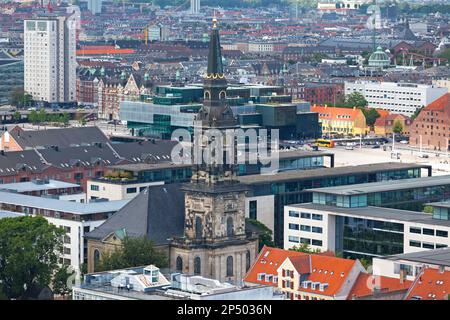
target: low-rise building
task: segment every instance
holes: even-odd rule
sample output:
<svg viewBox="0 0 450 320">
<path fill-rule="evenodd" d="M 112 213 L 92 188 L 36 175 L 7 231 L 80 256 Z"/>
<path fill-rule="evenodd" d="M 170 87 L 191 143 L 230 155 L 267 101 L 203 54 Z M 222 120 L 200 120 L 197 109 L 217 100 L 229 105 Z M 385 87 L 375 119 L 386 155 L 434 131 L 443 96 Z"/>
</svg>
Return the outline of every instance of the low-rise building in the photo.
<svg viewBox="0 0 450 320">
<path fill-rule="evenodd" d="M 82 203 L 43 197 L 33 196 L 1 191 L 0 194 L 0 210 L 4 210 L 29 215 L 38 215 L 42 216 L 52 224 L 63 228 L 66 232 L 63 241 L 63 251 L 60 257 L 59 263 L 69 265 L 78 270 L 80 265 L 87 262 L 87 242 L 84 237 L 85 233 L 92 231 L 126 204 L 128 200 L 105 202 Z"/>
<path fill-rule="evenodd" d="M 423 109 L 420 112 L 414 121 L 411 127 L 410 144 L 412 146 L 426 149 L 437 150 L 441 150 L 445 151 L 450 149 L 449 143 L 450 137 L 449 131 L 450 127 L 450 94 L 446 94 L 428 105 Z"/>
<path fill-rule="evenodd" d="M 394 134 L 394 129 L 397 124 L 395 123 L 400 123 L 401 128 L 401 132 L 396 132 L 405 135 L 410 135 L 410 129 L 412 122 L 410 118 L 401 114 L 390 114 L 386 116 L 381 116 L 376 119 L 374 126 L 374 131 L 376 135 L 386 136 Z"/>
<path fill-rule="evenodd" d="M 85 275 L 84 280 L 82 284 L 73 288 L 72 294 L 73 300 L 201 300 L 264 300 L 281 299 L 282 297 L 278 295 L 274 295 L 273 288 L 267 285 L 243 287 L 238 287 L 231 284 L 203 277 L 177 273 L 171 273 L 167 270 L 161 270 L 153 265 L 148 266 L 108 271 L 107 272 L 95 273 Z"/>
<path fill-rule="evenodd" d="M 339 258 L 325 254 L 308 254 L 300 252 L 290 251 L 268 247 L 264 247 L 261 251 L 256 261 L 245 277 L 244 281 L 249 284 L 268 285 L 275 287 L 279 291 L 283 293 L 287 299 L 294 300 L 346 300 L 359 275 L 366 272 L 364 268 L 358 260 L 354 260 Z"/>
<path fill-rule="evenodd" d="M 322 128 L 322 134 L 325 135 L 330 133 L 334 133 L 348 135 L 363 135 L 367 134 L 369 130 L 366 123 L 366 119 L 361 109 L 357 108 L 351 108 L 333 107 L 312 105 L 311 111 L 319 113 L 319 118 Z"/>
</svg>

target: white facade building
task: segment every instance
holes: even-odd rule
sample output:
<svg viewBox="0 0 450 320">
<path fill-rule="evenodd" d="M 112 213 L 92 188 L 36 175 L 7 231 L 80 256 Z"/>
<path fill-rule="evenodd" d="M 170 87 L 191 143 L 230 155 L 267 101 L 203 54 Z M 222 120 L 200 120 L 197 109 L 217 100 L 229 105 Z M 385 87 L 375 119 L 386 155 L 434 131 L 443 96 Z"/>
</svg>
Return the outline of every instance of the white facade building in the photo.
<svg viewBox="0 0 450 320">
<path fill-rule="evenodd" d="M 52 224 L 62 228 L 67 232 L 63 239 L 63 251 L 60 256 L 59 264 L 64 264 L 72 266 L 75 270 L 79 270 L 80 265 L 87 262 L 87 242 L 83 236 L 100 225 L 113 214 L 119 210 L 128 203 L 128 200 L 90 203 L 85 203 L 34 196 L 20 194 L 18 193 L 0 191 L 0 206 L 6 208 L 10 211 L 35 216 L 42 216 Z M 77 195 L 68 195 L 73 197 Z"/>
<path fill-rule="evenodd" d="M 395 113 L 403 114 L 410 117 L 418 109 L 428 105 L 449 91 L 448 89 L 430 85 L 407 83 L 381 82 L 357 81 L 355 82 L 345 82 L 345 95 L 347 96 L 353 93 L 357 92 L 363 95 L 368 102 L 368 107 L 387 110 Z"/>
<path fill-rule="evenodd" d="M 450 246 L 450 221 L 435 219 L 429 214 L 419 212 L 378 207 L 367 206 L 367 207 L 350 208 L 336 207 L 308 203 L 296 205 L 285 206 L 284 218 L 284 249 L 289 249 L 304 242 L 308 243 L 312 249 L 318 249 L 322 251 L 340 251 L 339 247 L 342 247 L 343 236 L 339 228 L 339 218 L 352 218 L 361 221 L 374 221 L 395 224 L 404 231 L 394 230 L 378 230 L 384 232 L 392 232 L 403 235 L 403 253 L 410 253 L 433 249 L 444 248 Z M 377 257 L 387 253 L 382 253 L 373 257 Z"/>
<path fill-rule="evenodd" d="M 102 0 L 88 0 L 87 3 L 88 10 L 91 11 L 91 12 L 93 15 L 101 13 L 102 9 Z"/>
<path fill-rule="evenodd" d="M 190 3 L 190 10 L 191 14 L 199 14 L 200 12 L 200 0 L 191 0 Z"/>
<path fill-rule="evenodd" d="M 66 16 L 60 16 L 52 15 L 40 17 L 36 19 L 29 19 L 24 21 L 24 85 L 25 91 L 32 95 L 34 100 L 52 102 L 67 102 L 76 101 L 76 15 L 73 13 Z"/>
<path fill-rule="evenodd" d="M 87 201 L 98 199 L 107 199 L 108 201 L 121 200 L 132 199 L 145 189 L 146 187 L 164 184 L 164 181 L 153 182 L 133 183 L 128 182 L 124 183 L 120 181 L 111 181 L 106 179 L 103 181 L 99 179 L 97 180 L 87 180 Z"/>
</svg>

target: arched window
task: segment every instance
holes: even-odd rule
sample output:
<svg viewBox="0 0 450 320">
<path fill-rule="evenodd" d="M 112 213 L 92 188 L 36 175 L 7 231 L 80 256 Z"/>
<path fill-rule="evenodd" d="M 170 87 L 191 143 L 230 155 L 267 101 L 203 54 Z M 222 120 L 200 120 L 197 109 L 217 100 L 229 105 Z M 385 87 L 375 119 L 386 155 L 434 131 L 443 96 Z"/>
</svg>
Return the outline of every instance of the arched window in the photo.
<svg viewBox="0 0 450 320">
<path fill-rule="evenodd" d="M 194 274 L 196 275 L 200 275 L 201 273 L 201 261 L 200 257 L 195 257 L 194 260 Z"/>
<path fill-rule="evenodd" d="M 228 277 L 232 277 L 234 273 L 233 268 L 233 258 L 232 256 L 228 256 L 226 262 L 226 276 Z"/>
<path fill-rule="evenodd" d="M 196 239 L 201 239 L 202 237 L 202 220 L 201 218 L 197 216 L 195 220 L 195 233 Z"/>
<path fill-rule="evenodd" d="M 100 260 L 100 253 L 98 249 L 95 249 L 94 252 L 94 270 L 95 272 L 95 268 L 99 266 L 98 265 Z"/>
<path fill-rule="evenodd" d="M 246 252 L 246 270 L 247 272 L 250 268 L 251 260 L 250 252 L 248 249 Z"/>
<path fill-rule="evenodd" d="M 227 237 L 232 237 L 234 232 L 233 231 L 233 219 L 232 217 L 228 217 L 226 226 L 227 230 L 226 229 L 227 233 Z"/>
<path fill-rule="evenodd" d="M 179 255 L 176 260 L 176 270 L 180 272 L 184 271 L 183 270 L 183 261 L 181 257 Z"/>
<path fill-rule="evenodd" d="M 209 91 L 205 91 L 204 95 L 204 99 L 206 100 L 210 100 L 210 92 Z"/>
<path fill-rule="evenodd" d="M 226 97 L 226 92 L 225 91 L 221 91 L 219 95 L 220 100 L 221 99 L 225 99 Z"/>
</svg>

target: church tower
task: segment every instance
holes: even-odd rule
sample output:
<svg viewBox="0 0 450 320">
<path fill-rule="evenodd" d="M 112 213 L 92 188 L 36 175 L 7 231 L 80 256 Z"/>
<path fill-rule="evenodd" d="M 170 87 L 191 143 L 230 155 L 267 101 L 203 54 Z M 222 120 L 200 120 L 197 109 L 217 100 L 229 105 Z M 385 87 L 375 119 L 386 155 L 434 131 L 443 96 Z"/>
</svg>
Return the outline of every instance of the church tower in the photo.
<svg viewBox="0 0 450 320">
<path fill-rule="evenodd" d="M 205 161 L 203 157 L 200 162 L 194 165 L 191 181 L 183 187 L 185 194 L 185 218 L 184 237 L 172 240 L 170 251 L 170 268 L 184 273 L 198 275 L 223 281 L 231 282 L 239 285 L 253 262 L 258 252 L 258 240 L 254 234 L 246 233 L 245 226 L 245 199 L 247 188 L 236 179 L 235 160 L 235 138 L 227 138 L 226 130 L 239 128 L 238 123 L 227 103 L 226 93 L 227 83 L 223 70 L 221 50 L 217 21 L 214 17 L 210 39 L 207 72 L 204 78 L 204 98 L 203 105 L 196 117 L 195 126 L 195 131 L 203 133 L 200 135 L 194 134 L 194 144 L 200 151 L 209 150 L 211 139 L 206 138 L 203 134 L 212 131 L 222 133 L 220 137 L 223 141 L 223 154 L 217 155 L 210 161 Z"/>
</svg>

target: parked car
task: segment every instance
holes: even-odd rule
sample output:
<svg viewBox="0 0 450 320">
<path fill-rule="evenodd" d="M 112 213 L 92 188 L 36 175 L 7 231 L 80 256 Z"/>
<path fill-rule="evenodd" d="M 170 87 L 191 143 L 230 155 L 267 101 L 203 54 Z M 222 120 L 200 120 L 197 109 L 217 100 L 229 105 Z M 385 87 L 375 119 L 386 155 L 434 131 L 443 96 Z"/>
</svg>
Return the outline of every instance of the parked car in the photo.
<svg viewBox="0 0 450 320">
<path fill-rule="evenodd" d="M 429 155 L 424 153 L 420 153 L 422 154 L 419 154 L 419 158 L 429 158 Z"/>
<path fill-rule="evenodd" d="M 377 145 L 373 145 L 372 148 L 372 149 L 376 149 L 380 148 L 380 145 L 376 144 Z"/>
<path fill-rule="evenodd" d="M 403 144 L 408 144 L 408 141 L 406 140 L 401 140 L 400 143 Z"/>
<path fill-rule="evenodd" d="M 347 145 L 345 148 L 345 150 L 354 150 L 354 147 L 351 145 Z"/>
</svg>

